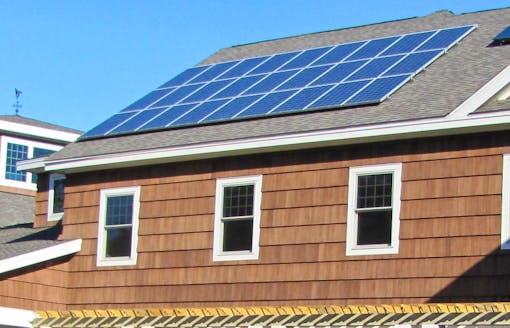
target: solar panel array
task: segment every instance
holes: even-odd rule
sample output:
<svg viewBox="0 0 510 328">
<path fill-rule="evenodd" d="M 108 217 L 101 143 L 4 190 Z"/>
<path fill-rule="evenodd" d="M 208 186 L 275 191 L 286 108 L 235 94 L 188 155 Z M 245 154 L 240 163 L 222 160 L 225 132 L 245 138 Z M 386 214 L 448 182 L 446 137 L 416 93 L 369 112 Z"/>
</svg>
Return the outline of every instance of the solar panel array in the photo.
<svg viewBox="0 0 510 328">
<path fill-rule="evenodd" d="M 385 99 L 401 86 L 474 29 L 475 25 L 471 25 L 395 36 L 277 54 L 193 67 L 183 72 L 83 135 L 82 139 L 122 134 L 127 134 L 199 124 L 313 110 L 379 103 Z"/>
</svg>

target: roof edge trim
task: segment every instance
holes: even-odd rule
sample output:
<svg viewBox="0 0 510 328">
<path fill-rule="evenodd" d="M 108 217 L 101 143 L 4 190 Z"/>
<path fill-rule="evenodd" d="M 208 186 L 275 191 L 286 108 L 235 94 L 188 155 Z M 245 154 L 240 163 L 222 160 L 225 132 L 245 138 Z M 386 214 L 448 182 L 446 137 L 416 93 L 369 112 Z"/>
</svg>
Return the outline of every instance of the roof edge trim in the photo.
<svg viewBox="0 0 510 328">
<path fill-rule="evenodd" d="M 499 112 L 479 114 L 467 117 L 447 117 L 380 124 L 376 125 L 299 133 L 206 143 L 157 149 L 124 152 L 120 153 L 64 159 L 51 160 L 45 163 L 45 171 L 70 172 L 83 172 L 101 169 L 108 169 L 165 163 L 239 155 L 245 155 L 266 152 L 294 150 L 315 147 L 322 147 L 360 143 L 445 135 L 451 135 L 457 133 L 469 133 L 499 130 L 506 128 L 510 125 L 510 111 L 501 111 Z"/>
<path fill-rule="evenodd" d="M 17 134 L 21 135 L 28 136 L 43 138 L 49 140 L 53 140 L 59 142 L 73 142 L 78 138 L 80 134 L 55 130 L 34 126 L 2 120 L 0 118 L 0 130 Z"/>
<path fill-rule="evenodd" d="M 509 65 L 500 72 L 488 82 L 479 89 L 448 115 L 448 117 L 464 117 L 474 112 L 475 111 L 486 102 L 495 95 L 503 88 L 510 83 L 510 65 Z"/>
<path fill-rule="evenodd" d="M 35 264 L 58 258 L 81 251 L 82 239 L 74 240 L 45 248 L 20 255 L 5 259 L 0 261 L 0 273 L 4 273 L 29 266 Z"/>
</svg>

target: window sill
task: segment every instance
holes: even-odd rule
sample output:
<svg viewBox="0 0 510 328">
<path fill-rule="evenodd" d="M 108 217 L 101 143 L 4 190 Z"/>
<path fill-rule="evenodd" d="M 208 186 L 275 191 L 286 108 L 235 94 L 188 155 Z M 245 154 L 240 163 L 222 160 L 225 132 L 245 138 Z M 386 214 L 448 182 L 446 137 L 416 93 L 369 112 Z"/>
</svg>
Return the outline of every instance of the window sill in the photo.
<svg viewBox="0 0 510 328">
<path fill-rule="evenodd" d="M 213 260 L 214 262 L 225 261 L 233 261 L 252 260 L 257 260 L 258 258 L 258 254 L 252 252 L 246 253 L 248 252 L 224 252 L 226 253 L 214 254 L 213 256 Z"/>
<path fill-rule="evenodd" d="M 122 257 L 122 258 L 101 259 L 98 259 L 96 264 L 98 267 L 109 266 L 121 266 L 136 265 L 137 260 L 135 259 L 137 258 L 131 258 L 125 257 L 127 258 Z"/>
<path fill-rule="evenodd" d="M 396 246 L 375 246 L 371 247 L 362 247 L 348 248 L 346 251 L 346 255 L 349 256 L 370 255 L 381 255 L 394 254 L 398 254 L 398 247 Z"/>
</svg>

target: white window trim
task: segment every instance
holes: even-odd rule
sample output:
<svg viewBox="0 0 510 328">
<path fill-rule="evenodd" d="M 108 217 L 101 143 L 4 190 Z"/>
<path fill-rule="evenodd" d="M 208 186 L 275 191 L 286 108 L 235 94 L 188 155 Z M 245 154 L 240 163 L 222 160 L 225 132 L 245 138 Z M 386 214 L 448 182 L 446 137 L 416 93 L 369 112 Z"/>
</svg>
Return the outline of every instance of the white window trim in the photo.
<svg viewBox="0 0 510 328">
<path fill-rule="evenodd" d="M 107 189 L 102 189 L 100 192 L 100 199 L 99 212 L 98 229 L 97 258 L 97 266 L 110 266 L 133 265 L 137 264 L 137 254 L 138 232 L 139 220 L 140 198 L 140 186 L 136 186 L 132 187 L 115 188 Z M 132 231 L 131 252 L 130 256 L 126 257 L 114 257 L 108 258 L 105 256 L 106 246 L 106 236 L 105 231 L 107 197 L 121 196 L 125 195 L 133 195 Z"/>
<path fill-rule="evenodd" d="M 502 183 L 502 198 L 501 221 L 501 249 L 508 250 L 510 249 L 510 191 L 510 154 L 504 154 L 503 157 Z"/>
<path fill-rule="evenodd" d="M 397 254 L 399 249 L 399 241 L 401 194 L 401 181 L 402 163 L 392 163 L 390 164 L 375 165 L 356 167 L 350 167 L 349 172 L 348 201 L 346 247 L 346 256 L 364 255 Z M 393 173 L 392 190 L 392 236 L 391 245 L 379 245 L 361 246 L 357 245 L 357 219 L 356 210 L 358 182 L 357 177 L 361 175 L 384 174 L 387 173 Z"/>
<path fill-rule="evenodd" d="M 10 143 L 23 145 L 28 147 L 28 159 L 32 158 L 33 154 L 34 148 L 41 148 L 58 151 L 62 148 L 62 146 L 40 142 L 24 139 L 17 138 L 8 136 L 1 136 L 0 149 L 0 184 L 3 185 L 16 188 L 20 188 L 32 190 L 37 190 L 37 185 L 31 182 L 32 180 L 32 173 L 26 172 L 26 182 L 20 181 L 11 180 L 5 178 L 6 171 L 7 149 L 7 144 Z"/>
<path fill-rule="evenodd" d="M 260 222 L 261 212 L 262 180 L 262 175 L 257 176 L 252 176 L 217 179 L 216 184 L 215 214 L 214 229 L 213 254 L 213 261 L 225 261 L 248 260 L 257 260 L 259 256 Z M 232 252 L 222 252 L 223 229 L 222 220 L 224 187 L 246 185 L 248 185 L 253 183 L 254 187 L 253 214 L 253 228 L 252 251 Z"/>
<path fill-rule="evenodd" d="M 53 212 L 54 204 L 54 182 L 57 180 L 65 180 L 65 175 L 61 174 L 50 174 L 49 178 L 48 197 L 48 201 L 47 220 L 50 221 L 56 221 L 61 220 L 64 214 L 64 212 L 59 212 L 55 213 Z"/>
</svg>

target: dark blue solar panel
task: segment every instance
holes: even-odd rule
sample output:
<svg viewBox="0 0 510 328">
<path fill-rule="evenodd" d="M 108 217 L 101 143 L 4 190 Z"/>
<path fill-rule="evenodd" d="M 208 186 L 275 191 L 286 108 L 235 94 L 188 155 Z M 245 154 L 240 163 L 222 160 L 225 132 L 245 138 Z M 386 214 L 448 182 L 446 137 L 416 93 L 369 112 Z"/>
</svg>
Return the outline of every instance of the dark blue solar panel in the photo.
<svg viewBox="0 0 510 328">
<path fill-rule="evenodd" d="M 462 27 L 454 28 L 451 29 L 441 30 L 425 43 L 417 49 L 418 51 L 425 50 L 445 48 L 448 48 L 453 45 L 455 41 L 459 39 L 462 36 L 473 28 L 472 26 L 466 26 Z"/>
<path fill-rule="evenodd" d="M 194 67 L 187 70 L 178 75 L 172 79 L 161 86 L 158 88 L 165 88 L 173 86 L 177 86 L 182 85 L 202 72 L 210 66 L 197 66 L 199 67 Z"/>
<path fill-rule="evenodd" d="M 262 64 L 249 73 L 251 74 L 249 75 L 255 74 L 266 73 L 275 71 L 277 69 L 295 56 L 300 52 L 292 52 L 290 53 L 285 53 L 276 55 L 272 57 Z"/>
<path fill-rule="evenodd" d="M 253 76 L 249 76 L 241 78 L 224 89 L 217 94 L 212 97 L 214 99 L 237 96 L 253 85 L 264 77 L 263 75 L 255 75 Z"/>
<path fill-rule="evenodd" d="M 177 105 L 169 108 L 160 115 L 156 117 L 152 120 L 143 125 L 139 129 L 140 131 L 154 129 L 163 128 L 188 111 L 193 108 L 197 104 L 186 104 L 182 105 Z"/>
<path fill-rule="evenodd" d="M 241 117 L 254 116 L 265 114 L 272 111 L 273 109 L 288 98 L 293 95 L 297 91 L 283 91 L 281 92 L 276 92 L 268 94 L 259 101 L 255 103 L 239 114 L 237 117 Z"/>
<path fill-rule="evenodd" d="M 205 86 L 195 92 L 186 98 L 182 100 L 182 103 L 192 102 L 196 102 L 208 99 L 210 97 L 225 87 L 234 80 L 218 80 L 220 81 L 215 81 L 205 85 Z"/>
<path fill-rule="evenodd" d="M 171 93 L 174 89 L 173 87 L 172 89 L 156 90 L 151 92 L 142 98 L 138 100 L 124 109 L 123 108 L 122 112 L 134 110 L 138 110 L 146 108 L 146 107 L 159 99 L 167 94 Z"/>
<path fill-rule="evenodd" d="M 378 55 L 389 46 L 399 38 L 397 37 L 391 37 L 387 38 L 371 40 L 362 47 L 351 55 L 345 60 L 352 60 L 370 58 L 374 57 Z"/>
<path fill-rule="evenodd" d="M 495 37 L 494 36 L 494 40 L 499 41 L 504 41 L 510 39 L 510 26 L 508 26 Z"/>
<path fill-rule="evenodd" d="M 398 41 L 391 46 L 380 55 L 384 55 L 382 56 L 389 55 L 400 54 L 407 53 L 412 51 L 419 46 L 433 34 L 434 32 L 429 31 L 429 32 L 418 33 L 407 35 L 403 37 Z"/>
<path fill-rule="evenodd" d="M 345 83 L 340 84 L 328 92 L 323 96 L 309 106 L 309 108 L 322 108 L 327 107 L 340 106 L 343 102 L 349 98 L 358 91 L 364 86 L 370 82 L 366 79 L 365 81 L 361 81 Z"/>
<path fill-rule="evenodd" d="M 274 73 L 269 75 L 251 88 L 247 90 L 244 94 L 248 94 L 265 93 L 271 91 L 288 79 L 293 75 L 297 73 L 297 69 L 293 71 L 287 71 Z"/>
<path fill-rule="evenodd" d="M 410 75 L 399 76 L 375 79 L 372 83 L 362 90 L 347 102 L 345 105 L 354 104 L 372 103 L 381 101 L 388 96 L 410 77 Z"/>
<path fill-rule="evenodd" d="M 306 108 L 312 102 L 333 87 L 332 85 L 328 86 L 310 87 L 302 90 L 292 97 L 283 103 L 276 109 L 272 113 L 302 110 Z"/>
<path fill-rule="evenodd" d="M 82 137 L 91 137 L 105 134 L 116 127 L 118 125 L 133 116 L 137 114 L 137 112 L 128 112 L 126 113 L 119 113 L 111 117 L 89 131 L 85 133 Z"/>
<path fill-rule="evenodd" d="M 332 66 L 330 65 L 326 66 L 321 66 L 309 68 L 305 69 L 287 81 L 276 89 L 279 90 L 301 88 L 307 85 L 329 69 Z"/>
<path fill-rule="evenodd" d="M 312 83 L 312 85 L 317 85 L 335 83 L 339 83 L 362 66 L 364 64 L 368 61 L 366 60 L 361 60 L 359 61 L 347 62 L 339 64 L 322 76 L 317 80 Z"/>
<path fill-rule="evenodd" d="M 256 116 L 325 108 L 335 108 L 380 102 L 470 32 L 476 26 L 466 26 L 349 43 L 267 56 L 256 57 L 196 67 L 187 70 L 85 134 L 83 138 L 89 138 L 186 125 Z"/>
<path fill-rule="evenodd" d="M 160 108 L 156 109 L 151 109 L 138 112 L 138 114 L 132 117 L 122 124 L 117 127 L 110 132 L 113 134 L 117 133 L 121 133 L 131 131 L 137 129 L 141 125 L 155 117 L 163 112 L 165 108 Z"/>
<path fill-rule="evenodd" d="M 357 80 L 361 79 L 374 78 L 378 76 L 395 64 L 398 60 L 402 59 L 403 55 L 396 55 L 398 56 L 383 57 L 377 58 L 371 61 L 361 68 L 347 79 L 348 81 Z"/>
<path fill-rule="evenodd" d="M 183 125 L 188 124 L 197 123 L 209 114 L 213 112 L 219 108 L 227 102 L 227 100 L 216 100 L 214 101 L 209 101 L 205 102 L 194 108 L 183 116 L 176 120 L 170 125 Z"/>
<path fill-rule="evenodd" d="M 320 65 L 324 64 L 337 63 L 339 62 L 352 53 L 367 42 L 357 42 L 355 43 L 351 43 L 339 45 L 313 63 L 313 65 Z"/>
<path fill-rule="evenodd" d="M 415 53 L 409 55 L 383 75 L 388 75 L 407 74 L 415 72 L 424 67 L 435 58 L 441 54 L 443 50 L 435 50 L 431 51 Z"/>
<path fill-rule="evenodd" d="M 332 48 L 333 47 L 323 47 L 325 48 L 310 49 L 303 52 L 297 56 L 285 65 L 279 69 L 281 70 L 285 70 L 305 67 Z"/>
<path fill-rule="evenodd" d="M 220 63 L 212 66 L 207 70 L 202 73 L 188 83 L 191 83 L 204 82 L 212 80 L 219 76 L 221 74 L 222 74 L 233 66 L 239 62 L 237 61 L 234 61 L 230 62 Z"/>
<path fill-rule="evenodd" d="M 203 85 L 204 84 L 196 84 L 194 85 L 182 86 L 167 96 L 150 106 L 150 108 L 159 107 L 167 107 L 171 105 L 175 104 L 185 97 L 186 97 L 193 92 Z"/>
<path fill-rule="evenodd" d="M 228 71 L 220 76 L 219 79 L 228 78 L 238 77 L 242 76 L 248 72 L 268 58 L 267 56 L 265 57 L 259 57 L 251 58 L 244 60 L 234 67 L 232 68 Z"/>
<path fill-rule="evenodd" d="M 246 108 L 256 101 L 262 97 L 262 95 L 256 95 L 252 96 L 248 96 L 236 98 L 215 112 L 206 117 L 203 121 L 205 122 L 210 121 L 214 121 L 228 119 L 233 117 L 242 110 Z"/>
</svg>

